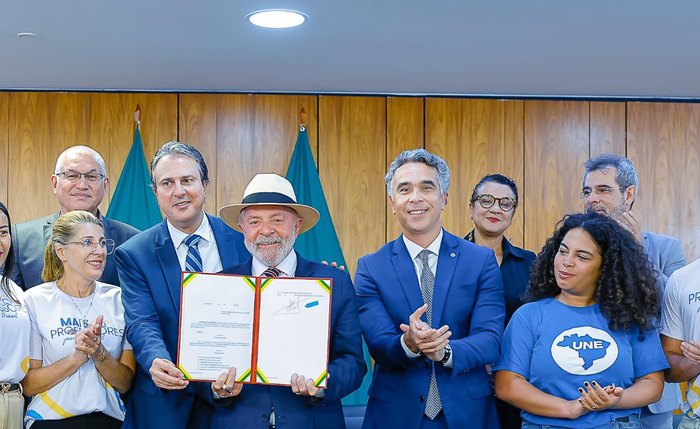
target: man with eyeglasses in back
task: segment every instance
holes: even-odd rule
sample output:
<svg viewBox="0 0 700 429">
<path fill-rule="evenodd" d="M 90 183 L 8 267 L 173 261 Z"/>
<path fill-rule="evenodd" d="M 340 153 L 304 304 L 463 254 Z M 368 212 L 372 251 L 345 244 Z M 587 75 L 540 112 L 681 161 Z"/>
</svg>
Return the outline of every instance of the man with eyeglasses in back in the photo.
<svg viewBox="0 0 700 429">
<path fill-rule="evenodd" d="M 662 297 L 669 275 L 686 264 L 685 258 L 680 243 L 676 238 L 661 234 L 643 230 L 638 216 L 631 210 L 635 200 L 638 187 L 638 175 L 634 166 L 628 158 L 613 154 L 603 154 L 586 161 L 581 194 L 585 210 L 598 212 L 616 220 L 625 228 L 630 231 L 643 248 L 657 276 L 657 287 Z M 661 400 L 642 409 L 640 420 L 644 429 L 671 429 L 673 425 L 673 410 L 677 409 L 682 401 L 678 385 L 666 383 Z"/>
<path fill-rule="evenodd" d="M 98 152 L 86 146 L 74 146 L 67 149 L 59 155 L 51 179 L 52 190 L 60 206 L 60 211 L 45 217 L 15 225 L 12 245 L 17 261 L 11 277 L 21 287 L 25 290 L 42 283 L 41 274 L 43 267 L 44 248 L 50 237 L 53 224 L 60 215 L 75 210 L 84 210 L 93 214 L 103 222 L 105 237 L 113 241 L 117 247 L 140 231 L 136 228 L 118 221 L 103 217 L 98 208 L 108 189 L 109 181 L 104 160 Z M 106 266 L 100 281 L 119 286 L 119 281 L 116 268 L 115 255 L 112 253 L 107 256 Z"/>
</svg>

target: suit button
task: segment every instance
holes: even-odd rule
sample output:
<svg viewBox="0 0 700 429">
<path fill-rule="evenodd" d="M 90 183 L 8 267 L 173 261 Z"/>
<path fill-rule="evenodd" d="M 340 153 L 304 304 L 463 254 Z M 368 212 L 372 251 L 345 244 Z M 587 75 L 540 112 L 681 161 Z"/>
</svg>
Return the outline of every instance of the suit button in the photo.
<svg viewBox="0 0 700 429">
<path fill-rule="evenodd" d="M 425 400 L 424 396 L 422 394 L 421 396 L 420 394 L 419 399 L 420 402 L 424 402 Z"/>
</svg>

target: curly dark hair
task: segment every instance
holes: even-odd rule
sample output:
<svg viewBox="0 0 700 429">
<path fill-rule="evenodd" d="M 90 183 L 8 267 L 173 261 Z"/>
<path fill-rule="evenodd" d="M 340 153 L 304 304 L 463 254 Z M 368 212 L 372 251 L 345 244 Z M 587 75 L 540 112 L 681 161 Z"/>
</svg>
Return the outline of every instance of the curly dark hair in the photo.
<svg viewBox="0 0 700 429">
<path fill-rule="evenodd" d="M 644 254 L 641 245 L 637 243 L 632 234 L 609 217 L 593 212 L 566 215 L 558 224 L 558 228 L 548 240 L 539 254 L 531 270 L 530 281 L 525 296 L 526 301 L 533 301 L 558 295 L 561 291 L 556 282 L 554 271 L 554 259 L 566 234 L 574 228 L 581 228 L 590 235 L 598 247 L 602 256 L 601 273 L 596 285 L 595 298 L 603 314 L 607 319 L 612 330 L 629 331 L 636 326 L 642 331 L 652 328 L 658 317 L 660 294 L 656 286 L 656 278 L 648 260 Z"/>
</svg>

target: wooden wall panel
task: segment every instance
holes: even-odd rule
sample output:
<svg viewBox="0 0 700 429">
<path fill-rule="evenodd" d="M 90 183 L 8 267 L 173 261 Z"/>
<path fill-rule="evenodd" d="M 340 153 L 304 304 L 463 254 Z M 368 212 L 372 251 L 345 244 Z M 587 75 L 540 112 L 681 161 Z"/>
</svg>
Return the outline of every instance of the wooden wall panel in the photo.
<svg viewBox="0 0 700 429">
<path fill-rule="evenodd" d="M 329 207 L 351 276 L 354 276 L 358 258 L 379 248 L 386 241 L 385 214 L 386 193 L 383 179 L 386 165 L 386 98 L 380 97 L 319 96 L 319 154 L 320 174 Z"/>
<path fill-rule="evenodd" d="M 582 203 L 579 197 L 583 167 L 589 153 L 589 107 L 587 102 L 569 101 L 526 101 L 524 115 L 525 173 L 526 181 L 522 198 L 525 216 L 525 246 L 537 253 L 555 228 L 556 224 L 566 213 L 582 211 Z"/>
<path fill-rule="evenodd" d="M 100 209 L 106 214 L 110 199 L 116 189 L 125 162 L 132 144 L 135 127 L 134 114 L 137 105 L 141 106 L 141 133 L 144 149 L 145 161 L 150 167 L 150 162 L 156 150 L 166 142 L 177 139 L 177 94 L 131 93 L 91 93 L 90 113 L 89 145 L 101 153 L 106 162 L 110 179 L 110 192 L 105 198 Z"/>
<path fill-rule="evenodd" d="M 387 97 L 387 121 L 386 164 L 384 172 L 388 170 L 389 165 L 397 155 L 406 150 L 424 147 L 424 98 Z M 387 196 L 386 203 L 386 241 L 390 241 L 396 238 L 401 232 L 400 226 L 393 216 L 390 203 Z"/>
<path fill-rule="evenodd" d="M 590 157 L 592 158 L 603 153 L 613 153 L 625 156 L 626 152 L 626 103 L 622 102 L 590 102 Z"/>
<path fill-rule="evenodd" d="M 218 208 L 229 203 L 240 202 L 246 185 L 256 173 L 269 172 L 285 175 L 298 133 L 299 111 L 303 106 L 307 112 L 307 129 L 312 150 L 317 151 L 317 96 L 309 96 L 202 94 L 182 94 L 180 98 L 180 140 L 196 145 L 205 155 L 212 180 L 205 209 L 211 213 L 218 213 Z"/>
<path fill-rule="evenodd" d="M 426 101 L 426 149 L 443 157 L 450 167 L 451 179 L 448 204 L 443 215 L 443 224 L 447 230 L 462 237 L 474 227 L 469 219 L 468 208 L 469 198 L 474 186 L 483 175 L 498 172 L 510 176 L 520 184 L 524 183 L 523 173 L 523 152 L 522 131 L 523 105 L 521 101 L 429 98 Z M 517 245 L 521 246 L 523 241 L 522 228 L 522 217 L 517 213 L 513 224 L 506 234 Z"/>
<path fill-rule="evenodd" d="M 10 126 L 9 139 L 13 142 L 12 149 L 9 153 L 9 180 L 12 185 L 8 190 L 8 201 L 13 211 L 13 222 L 19 222 L 29 220 L 57 211 L 59 207 L 51 190 L 50 177 L 54 170 L 57 157 L 65 148 L 78 144 L 88 144 L 89 126 L 89 113 L 91 96 L 87 93 L 59 93 L 13 92 L 10 96 Z"/>
<path fill-rule="evenodd" d="M 4 204 L 8 205 L 8 186 L 9 180 L 8 175 L 9 167 L 8 163 L 9 139 L 9 101 L 10 97 L 8 92 L 0 92 L 0 199 Z M 11 218 L 15 215 L 12 207 L 8 207 Z"/>
<path fill-rule="evenodd" d="M 176 95 L 121 93 L 10 93 L 10 139 L 13 143 L 13 150 L 9 153 L 10 166 L 8 175 L 13 184 L 8 199 L 17 207 L 13 214 L 17 222 L 33 219 L 55 211 L 59 208 L 51 190 L 50 179 L 58 155 L 67 148 L 74 145 L 88 145 L 103 155 L 110 179 L 110 190 L 100 207 L 103 213 L 107 212 L 110 197 L 116 187 L 125 160 L 133 140 L 133 113 L 137 104 L 141 104 L 143 125 L 142 131 L 146 154 L 153 152 L 148 148 L 153 136 L 159 139 L 176 138 L 177 122 L 177 112 Z"/>
<path fill-rule="evenodd" d="M 296 138 L 300 107 L 308 110 L 307 128 L 328 201 L 351 272 L 358 258 L 397 236 L 400 230 L 389 210 L 383 180 L 389 162 L 402 150 L 422 146 L 445 157 L 452 170 L 450 198 L 443 220 L 447 229 L 463 236 L 472 226 L 467 217 L 467 199 L 475 182 L 484 174 L 500 171 L 514 178 L 520 187 L 521 205 L 507 235 L 516 243 L 537 252 L 563 214 L 583 208 L 578 193 L 585 160 L 602 152 L 626 153 L 639 168 L 641 184 L 635 211 L 641 216 L 645 228 L 679 237 L 690 261 L 700 256 L 700 220 L 698 216 L 700 176 L 700 103 L 680 103 L 484 100 L 451 98 L 203 94 L 0 92 L 0 196 L 9 206 L 17 223 L 45 215 L 58 209 L 49 181 L 59 152 L 75 144 L 90 145 L 103 154 L 109 170 L 111 189 L 101 208 L 105 213 L 133 138 L 133 111 L 137 103 L 142 106 L 142 133 L 147 163 L 161 144 L 173 138 L 196 145 L 203 152 L 211 169 L 211 180 L 206 210 L 215 214 L 221 205 L 240 200 L 245 185 L 255 173 L 267 171 L 285 174 Z"/>
<path fill-rule="evenodd" d="M 636 103 L 628 103 L 628 154 L 638 171 L 640 181 L 637 199 L 633 211 L 638 214 L 644 229 L 666 234 L 679 238 L 683 246 L 688 262 L 700 257 L 700 219 L 698 215 L 700 204 L 700 104 L 672 103 Z"/>
<path fill-rule="evenodd" d="M 178 120 L 179 126 L 178 141 L 193 145 L 202 153 L 208 168 L 210 182 L 206 191 L 207 197 L 204 210 L 212 214 L 218 214 L 219 207 L 217 200 L 219 181 L 217 176 L 218 168 L 218 110 L 227 106 L 228 95 L 182 94 L 179 97 L 179 115 Z M 226 117 L 226 111 L 221 116 Z"/>
</svg>

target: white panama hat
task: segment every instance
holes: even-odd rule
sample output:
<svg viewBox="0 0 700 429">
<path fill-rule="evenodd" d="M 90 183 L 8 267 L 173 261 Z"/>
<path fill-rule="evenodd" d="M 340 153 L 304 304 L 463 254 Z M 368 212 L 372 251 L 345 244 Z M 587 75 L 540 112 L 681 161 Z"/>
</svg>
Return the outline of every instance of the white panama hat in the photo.
<svg viewBox="0 0 700 429">
<path fill-rule="evenodd" d="M 268 173 L 262 173 L 255 176 L 250 182 L 245 189 L 241 204 L 231 204 L 221 207 L 219 211 L 219 216 L 230 226 L 237 228 L 241 211 L 247 207 L 256 206 L 281 206 L 290 208 L 296 211 L 303 221 L 300 233 L 303 233 L 313 227 L 319 220 L 319 212 L 311 206 L 298 204 L 294 190 L 290 182 L 286 179 L 276 174 Z"/>
</svg>

